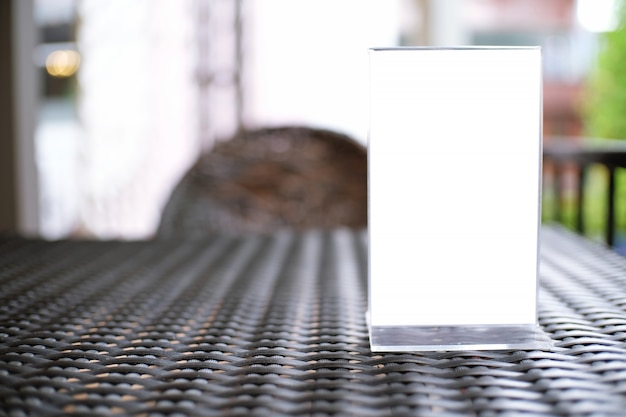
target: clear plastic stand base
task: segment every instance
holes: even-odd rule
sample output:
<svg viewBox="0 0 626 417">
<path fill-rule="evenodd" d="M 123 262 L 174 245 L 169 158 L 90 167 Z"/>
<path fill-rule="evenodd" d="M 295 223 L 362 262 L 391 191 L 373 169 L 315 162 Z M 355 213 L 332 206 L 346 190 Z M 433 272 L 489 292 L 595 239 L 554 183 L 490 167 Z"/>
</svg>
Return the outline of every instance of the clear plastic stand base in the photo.
<svg viewBox="0 0 626 417">
<path fill-rule="evenodd" d="M 483 326 L 441 326 L 437 327 L 423 326 L 369 326 L 371 348 L 373 352 L 402 352 L 435 351 L 482 350 L 523 350 L 536 349 L 543 350 L 553 348 L 553 343 L 538 325 L 487 325 Z"/>
</svg>

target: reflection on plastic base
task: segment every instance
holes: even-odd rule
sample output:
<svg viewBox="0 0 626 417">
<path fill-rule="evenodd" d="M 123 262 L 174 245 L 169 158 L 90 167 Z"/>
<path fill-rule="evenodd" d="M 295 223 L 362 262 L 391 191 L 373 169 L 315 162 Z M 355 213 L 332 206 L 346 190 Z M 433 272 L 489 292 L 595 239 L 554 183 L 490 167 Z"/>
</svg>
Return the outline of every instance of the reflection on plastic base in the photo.
<svg viewBox="0 0 626 417">
<path fill-rule="evenodd" d="M 553 348 L 553 343 L 538 325 L 485 325 L 483 326 L 440 326 L 436 327 L 422 326 L 370 326 L 370 344 L 373 352 L 401 352 L 434 351 L 483 350 L 508 350 L 549 349 Z"/>
</svg>

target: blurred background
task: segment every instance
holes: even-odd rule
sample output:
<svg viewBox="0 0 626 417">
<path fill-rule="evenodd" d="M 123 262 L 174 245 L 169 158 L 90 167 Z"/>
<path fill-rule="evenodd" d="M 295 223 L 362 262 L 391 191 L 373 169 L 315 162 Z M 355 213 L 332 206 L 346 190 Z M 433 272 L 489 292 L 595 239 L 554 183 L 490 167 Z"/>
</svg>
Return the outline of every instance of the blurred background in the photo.
<svg viewBox="0 0 626 417">
<path fill-rule="evenodd" d="M 542 45 L 544 60 L 544 137 L 602 135 L 603 130 L 594 130 L 583 105 L 608 35 L 619 27 L 618 0 L 135 0 L 14 0 L 1 2 L 0 41 L 5 64 L 0 70 L 1 95 L 0 100 L 0 230 L 52 239 L 71 237 L 106 239 L 140 239 L 153 237 L 170 192 L 200 154 L 244 128 L 292 124 L 332 129 L 366 144 L 368 109 L 368 47 L 383 46 Z"/>
</svg>

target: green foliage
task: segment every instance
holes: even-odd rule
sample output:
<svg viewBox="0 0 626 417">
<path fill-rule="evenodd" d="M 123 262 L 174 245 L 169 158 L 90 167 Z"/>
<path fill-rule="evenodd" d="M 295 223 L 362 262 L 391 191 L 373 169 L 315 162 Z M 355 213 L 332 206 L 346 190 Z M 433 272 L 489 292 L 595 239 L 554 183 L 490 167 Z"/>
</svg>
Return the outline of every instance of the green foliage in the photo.
<svg viewBox="0 0 626 417">
<path fill-rule="evenodd" d="M 616 30 L 601 35 L 598 59 L 590 74 L 580 108 L 586 136 L 594 138 L 601 138 L 626 140 L 626 0 L 620 0 L 619 5 L 619 22 Z M 608 173 L 604 167 L 597 166 L 588 171 L 585 182 L 586 196 L 584 204 L 584 221 L 586 233 L 589 237 L 597 238 L 601 237 L 606 226 Z M 626 170 L 616 169 L 616 192 L 615 196 L 616 232 L 618 236 L 626 236 Z M 573 203 L 568 207 L 571 212 L 565 215 L 565 220 L 573 221 Z"/>
<path fill-rule="evenodd" d="M 605 33 L 602 37 L 597 64 L 591 73 L 581 109 L 587 135 L 593 137 L 620 139 L 626 139 L 626 2 L 621 1 L 619 11 L 619 25 L 615 31 Z"/>
</svg>

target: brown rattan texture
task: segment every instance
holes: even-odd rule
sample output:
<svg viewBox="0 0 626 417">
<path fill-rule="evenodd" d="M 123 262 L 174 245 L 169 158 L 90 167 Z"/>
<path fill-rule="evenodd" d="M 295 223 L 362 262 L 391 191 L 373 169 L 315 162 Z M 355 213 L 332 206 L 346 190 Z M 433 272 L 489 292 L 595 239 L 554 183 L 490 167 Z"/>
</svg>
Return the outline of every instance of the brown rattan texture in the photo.
<svg viewBox="0 0 626 417">
<path fill-rule="evenodd" d="M 158 237 L 201 236 L 211 233 L 245 234 L 250 233 L 271 233 L 280 227 L 301 230 L 346 227 L 359 229 L 367 227 L 367 149 L 347 135 L 330 130 L 300 126 L 280 126 L 243 131 L 230 140 L 217 143 L 211 150 L 200 157 L 176 186 L 164 208 L 157 233 Z"/>
<path fill-rule="evenodd" d="M 0 415 L 128 415 L 137 416 L 358 415 L 487 416 L 498 415 L 626 415 L 626 260 L 602 247 L 561 230 L 545 228 L 542 246 L 540 322 L 556 344 L 552 351 L 484 351 L 371 354 L 364 316 L 366 305 L 366 233 L 349 231 L 284 233 L 268 236 L 203 238 L 196 240 L 163 240 L 148 242 L 49 242 L 10 239 L 0 240 Z"/>
</svg>

